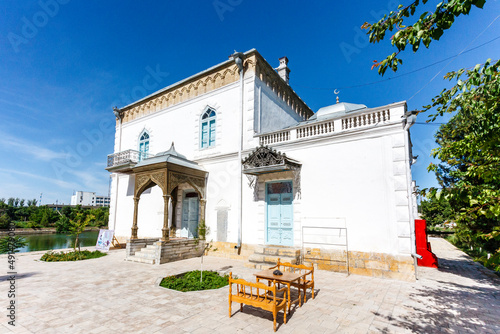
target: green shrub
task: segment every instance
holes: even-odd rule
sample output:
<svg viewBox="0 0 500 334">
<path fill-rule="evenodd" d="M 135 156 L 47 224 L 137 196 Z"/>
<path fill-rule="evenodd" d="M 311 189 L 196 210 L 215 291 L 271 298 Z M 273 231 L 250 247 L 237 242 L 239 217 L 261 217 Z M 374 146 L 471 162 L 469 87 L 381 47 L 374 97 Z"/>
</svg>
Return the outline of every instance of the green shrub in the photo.
<svg viewBox="0 0 500 334">
<path fill-rule="evenodd" d="M 0 229 L 8 229 L 10 225 L 11 221 L 11 218 L 5 213 L 1 214 L 0 215 Z"/>
<path fill-rule="evenodd" d="M 68 232 L 70 229 L 70 220 L 69 218 L 65 216 L 61 216 L 57 222 L 55 224 L 57 233 L 61 233 Z"/>
<path fill-rule="evenodd" d="M 5 236 L 1 238 L 0 239 L 0 254 L 10 253 L 14 253 L 19 251 L 18 249 L 26 246 L 27 244 L 26 240 L 23 237 L 19 236 Z"/>
<path fill-rule="evenodd" d="M 171 289 L 184 292 L 191 291 L 196 291 L 213 289 L 217 289 L 228 285 L 229 279 L 229 275 L 221 276 L 216 272 L 212 271 L 203 271 L 203 280 L 204 281 L 200 282 L 201 275 L 201 271 L 195 270 L 186 273 L 179 277 L 175 276 L 168 276 L 162 279 L 160 286 Z"/>
<path fill-rule="evenodd" d="M 29 222 L 25 221 L 16 221 L 15 224 L 16 228 L 28 228 L 28 226 Z"/>
<path fill-rule="evenodd" d="M 75 261 L 88 259 L 97 258 L 107 255 L 108 254 L 98 251 L 91 252 L 87 250 L 82 251 L 74 251 L 65 253 L 61 252 L 58 253 L 53 251 L 49 251 L 42 256 L 40 260 L 48 262 L 67 261 Z"/>
</svg>

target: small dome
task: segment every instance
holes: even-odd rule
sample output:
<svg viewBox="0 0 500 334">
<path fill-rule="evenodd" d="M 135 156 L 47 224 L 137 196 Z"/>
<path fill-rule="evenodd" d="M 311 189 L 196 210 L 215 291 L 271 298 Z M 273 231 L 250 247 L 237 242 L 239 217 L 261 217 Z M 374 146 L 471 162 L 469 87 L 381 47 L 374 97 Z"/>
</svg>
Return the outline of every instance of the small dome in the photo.
<svg viewBox="0 0 500 334">
<path fill-rule="evenodd" d="M 175 149 L 174 143 L 172 142 L 171 148 L 167 151 L 161 152 L 155 155 L 157 157 L 162 156 L 166 156 L 168 155 L 177 157 L 183 159 L 187 160 L 185 156 L 177 152 Z"/>
<path fill-rule="evenodd" d="M 367 108 L 367 106 L 362 104 L 357 104 L 341 102 L 342 103 L 337 103 L 332 105 L 320 108 L 316 114 L 312 117 L 310 119 L 323 119 L 331 118 L 335 116 L 342 116 L 349 113 Z"/>
</svg>

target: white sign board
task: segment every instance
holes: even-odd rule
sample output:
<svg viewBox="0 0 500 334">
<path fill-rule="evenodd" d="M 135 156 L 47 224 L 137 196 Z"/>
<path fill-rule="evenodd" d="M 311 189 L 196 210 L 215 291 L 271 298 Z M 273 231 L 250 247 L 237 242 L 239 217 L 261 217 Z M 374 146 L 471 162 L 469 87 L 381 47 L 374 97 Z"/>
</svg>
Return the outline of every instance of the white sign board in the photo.
<svg viewBox="0 0 500 334">
<path fill-rule="evenodd" d="M 109 251 L 110 245 L 111 245 L 114 233 L 114 230 L 100 229 L 99 234 L 96 245 L 96 250 L 105 251 Z"/>
</svg>

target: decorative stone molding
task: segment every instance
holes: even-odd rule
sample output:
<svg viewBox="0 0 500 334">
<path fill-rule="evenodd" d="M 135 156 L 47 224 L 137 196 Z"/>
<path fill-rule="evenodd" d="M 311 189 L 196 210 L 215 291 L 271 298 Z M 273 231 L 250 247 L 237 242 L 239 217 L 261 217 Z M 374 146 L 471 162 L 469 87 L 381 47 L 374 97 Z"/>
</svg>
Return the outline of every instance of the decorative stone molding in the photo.
<svg viewBox="0 0 500 334">
<path fill-rule="evenodd" d="M 132 104 L 127 107 L 120 109 L 123 124 L 137 118 L 151 114 L 209 92 L 235 82 L 239 81 L 239 74 L 238 67 L 232 62 L 226 62 L 208 72 L 204 72 L 194 76 L 166 90 L 160 91 L 146 99 Z M 268 86 L 293 110 L 305 120 L 314 114 L 312 110 L 307 106 L 293 90 L 266 61 L 257 51 L 253 50 L 245 55 L 244 64 L 244 72 L 254 72 L 257 77 Z"/>
<path fill-rule="evenodd" d="M 233 63 L 229 63 L 224 66 L 211 72 L 199 77 L 194 77 L 188 81 L 165 91 L 161 92 L 147 100 L 123 109 L 123 122 L 125 123 L 140 117 L 151 114 L 177 104 L 214 90 L 239 80 L 238 67 Z M 247 69 L 252 69 L 255 65 L 255 61 L 251 57 L 246 59 L 244 63 Z"/>
</svg>

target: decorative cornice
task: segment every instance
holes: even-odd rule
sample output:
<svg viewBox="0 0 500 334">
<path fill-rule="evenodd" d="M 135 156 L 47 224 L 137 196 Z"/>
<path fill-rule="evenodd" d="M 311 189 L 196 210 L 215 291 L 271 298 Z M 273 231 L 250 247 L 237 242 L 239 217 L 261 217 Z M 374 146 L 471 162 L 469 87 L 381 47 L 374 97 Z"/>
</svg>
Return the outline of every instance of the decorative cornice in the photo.
<svg viewBox="0 0 500 334">
<path fill-rule="evenodd" d="M 239 80 L 239 71 L 237 65 L 232 61 L 227 61 L 221 64 L 197 74 L 178 83 L 157 92 L 152 95 L 120 109 L 123 124 L 140 117 L 151 114 L 209 92 L 235 82 Z M 305 120 L 314 114 L 312 110 L 307 106 L 293 90 L 255 49 L 245 52 L 244 69 L 245 72 L 251 72 L 274 91 L 287 105 Z"/>
<path fill-rule="evenodd" d="M 177 85 L 172 86 L 170 89 L 162 90 L 148 98 L 137 102 L 121 109 L 123 116 L 123 122 L 125 123 L 140 117 L 151 114 L 166 108 L 185 101 L 214 90 L 239 80 L 239 75 L 238 68 L 234 62 L 226 62 L 209 71 L 205 71 L 186 80 Z M 244 63 L 245 70 L 254 72 L 256 60 L 256 52 L 247 54 Z"/>
<path fill-rule="evenodd" d="M 256 53 L 257 65 L 255 68 L 255 76 L 257 77 L 276 93 L 278 97 L 282 99 L 289 107 L 305 120 L 309 119 L 314 113 L 297 94 L 274 69 L 269 64 L 260 54 Z"/>
</svg>

